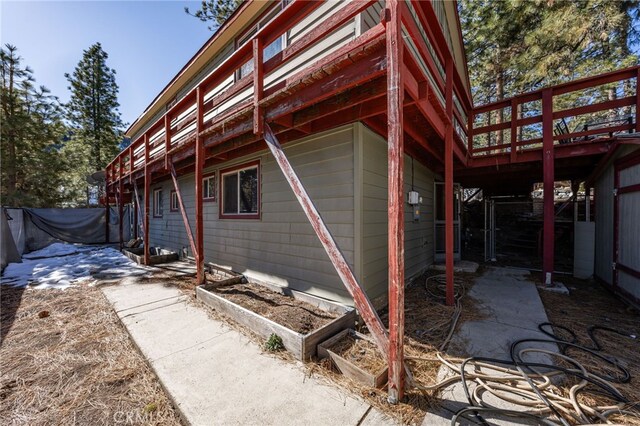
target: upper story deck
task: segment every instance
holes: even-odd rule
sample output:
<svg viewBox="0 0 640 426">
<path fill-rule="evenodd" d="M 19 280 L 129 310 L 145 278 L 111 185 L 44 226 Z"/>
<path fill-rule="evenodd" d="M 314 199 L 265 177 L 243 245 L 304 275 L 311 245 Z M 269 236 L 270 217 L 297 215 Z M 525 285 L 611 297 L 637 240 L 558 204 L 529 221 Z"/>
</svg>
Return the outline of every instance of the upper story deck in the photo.
<svg viewBox="0 0 640 426">
<path fill-rule="evenodd" d="M 386 19 L 383 1 L 321 2 L 296 0 L 246 12 L 255 17 L 224 40 L 225 28 L 211 40 L 223 39 L 215 53 L 205 60 L 199 53 L 178 77 L 184 77 L 181 85 L 172 83 L 129 130 L 133 143 L 107 166 L 108 187 L 122 180 L 127 184 L 144 175 L 145 166 L 153 178 L 168 174 L 170 162 L 179 170 L 193 164 L 197 136 L 203 139 L 205 164 L 209 165 L 265 148 L 261 133 L 261 118 L 265 119 L 283 142 L 351 122 L 362 121 L 385 137 L 387 133 L 387 86 Z M 454 127 L 453 150 L 457 173 L 463 181 L 495 166 L 541 161 L 543 134 L 550 129 L 555 155 L 559 159 L 587 155 L 603 154 L 617 133 L 638 130 L 638 66 L 529 93 L 487 105 L 474 107 L 471 100 L 456 11 L 454 3 L 438 1 L 408 1 L 401 3 L 402 63 L 400 68 L 404 87 L 404 124 L 405 150 L 421 159 L 435 171 L 442 171 L 444 162 L 444 140 L 447 125 Z M 604 87 L 620 89 L 613 99 L 602 100 L 597 95 Z M 187 71 L 197 66 L 201 68 L 189 76 Z M 258 7 L 248 2 L 243 8 Z"/>
<path fill-rule="evenodd" d="M 208 165 L 262 147 L 258 117 L 264 117 L 283 141 L 354 121 L 382 122 L 386 109 L 386 68 L 384 3 L 380 1 L 312 2 L 295 0 L 284 6 L 259 12 L 255 21 L 239 32 L 235 40 L 224 47 L 164 105 L 162 95 L 129 130 L 133 143 L 106 168 L 110 185 L 123 178 L 128 182 L 143 175 L 146 165 L 154 175 L 165 173 L 171 161 L 179 168 L 187 165 L 194 154 L 194 143 L 198 134 L 203 140 Z M 408 71 L 406 105 L 412 117 L 407 127 L 413 143 L 420 152 L 438 162 L 442 161 L 442 149 L 426 141 L 431 137 L 444 138 L 446 61 L 458 62 L 452 74 L 458 153 L 461 159 L 465 156 L 467 114 L 471 106 L 459 30 L 452 36 L 449 22 L 458 22 L 454 7 L 445 2 L 416 2 L 403 2 L 403 26 L 405 61 Z"/>
</svg>

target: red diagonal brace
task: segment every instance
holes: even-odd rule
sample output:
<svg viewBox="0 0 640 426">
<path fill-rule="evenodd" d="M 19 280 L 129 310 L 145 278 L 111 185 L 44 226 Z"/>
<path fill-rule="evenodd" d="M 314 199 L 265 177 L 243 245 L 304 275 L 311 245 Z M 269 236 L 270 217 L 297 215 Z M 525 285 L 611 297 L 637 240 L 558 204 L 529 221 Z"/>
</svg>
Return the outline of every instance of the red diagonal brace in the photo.
<svg viewBox="0 0 640 426">
<path fill-rule="evenodd" d="M 389 343 L 387 331 L 370 301 L 355 277 L 350 267 L 316 208 L 283 151 L 281 146 L 268 124 L 264 122 L 264 137 L 267 144 L 308 219 L 330 259 L 340 278 L 354 300 L 355 305 L 372 335 L 381 353 L 387 356 Z"/>
<path fill-rule="evenodd" d="M 198 254 L 194 240 L 191 228 L 186 210 L 183 201 L 177 178 L 177 177 L 173 161 L 169 160 L 170 171 L 175 191 L 177 196 L 178 202 L 179 207 L 185 228 L 190 245 L 194 258 L 198 258 Z"/>
</svg>

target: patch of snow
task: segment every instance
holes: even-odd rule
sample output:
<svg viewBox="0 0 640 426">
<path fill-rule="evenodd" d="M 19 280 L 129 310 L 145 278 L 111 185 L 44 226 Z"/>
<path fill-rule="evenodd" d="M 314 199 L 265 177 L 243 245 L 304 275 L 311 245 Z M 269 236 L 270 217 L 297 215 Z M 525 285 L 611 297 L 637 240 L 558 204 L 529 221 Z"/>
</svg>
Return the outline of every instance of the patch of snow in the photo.
<svg viewBox="0 0 640 426">
<path fill-rule="evenodd" d="M 25 256 L 22 263 L 10 263 L 5 269 L 1 278 L 1 284 L 23 287 L 29 284 L 38 289 L 53 288 L 64 289 L 80 281 L 98 278 L 109 278 L 116 279 L 136 275 L 144 275 L 149 271 L 138 265 L 112 247 L 100 247 L 78 246 L 67 244 L 54 243 L 50 246 L 29 254 L 36 256 L 30 258 Z M 54 252 L 54 256 L 48 256 Z"/>
<path fill-rule="evenodd" d="M 81 251 L 91 250 L 91 247 L 56 242 L 42 249 L 23 255 L 23 259 L 38 259 L 59 256 L 64 256 L 73 254 L 77 253 Z"/>
</svg>

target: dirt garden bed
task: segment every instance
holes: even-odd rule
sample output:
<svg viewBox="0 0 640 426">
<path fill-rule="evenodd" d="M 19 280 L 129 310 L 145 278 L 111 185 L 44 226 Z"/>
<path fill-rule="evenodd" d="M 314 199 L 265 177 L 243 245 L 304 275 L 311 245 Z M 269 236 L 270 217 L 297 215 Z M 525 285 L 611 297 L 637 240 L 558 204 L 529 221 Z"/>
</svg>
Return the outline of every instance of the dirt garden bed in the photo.
<svg viewBox="0 0 640 426">
<path fill-rule="evenodd" d="M 147 424 L 180 425 L 180 419 L 150 368 L 131 342 L 128 335 L 100 290 L 94 287 L 81 285 L 63 290 L 38 290 L 0 286 L 2 339 L 0 350 L 2 365 L 0 385 L 0 424 L 8 425 L 19 424 L 39 425 L 62 424 Z"/>
<path fill-rule="evenodd" d="M 290 289 L 253 283 L 239 283 L 219 286 L 214 283 L 208 283 L 195 289 L 198 299 L 260 336 L 267 339 L 274 333 L 283 340 L 284 347 L 298 359 L 307 360 L 316 355 L 317 344 L 344 329 L 355 326 L 355 311 L 350 308 Z"/>
</svg>

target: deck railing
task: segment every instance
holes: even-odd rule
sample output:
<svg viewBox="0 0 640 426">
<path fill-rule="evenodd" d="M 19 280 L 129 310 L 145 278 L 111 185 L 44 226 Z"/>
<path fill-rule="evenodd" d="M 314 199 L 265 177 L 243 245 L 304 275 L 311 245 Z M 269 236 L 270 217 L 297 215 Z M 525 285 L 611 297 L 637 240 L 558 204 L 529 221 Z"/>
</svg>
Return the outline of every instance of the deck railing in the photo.
<svg viewBox="0 0 640 426">
<path fill-rule="evenodd" d="M 473 123 L 472 137 L 469 142 L 469 152 L 473 157 L 510 153 L 513 160 L 519 153 L 529 150 L 542 148 L 544 130 L 548 125 L 553 129 L 552 136 L 554 145 L 572 144 L 605 140 L 621 133 L 640 131 L 638 124 L 640 109 L 640 66 L 633 67 L 546 88 L 475 108 L 470 116 L 470 122 Z"/>
<path fill-rule="evenodd" d="M 375 1 L 366 1 L 350 2 L 336 11 L 320 25 L 314 27 L 267 61 L 256 62 L 256 58 L 263 55 L 258 49 L 268 46 L 321 6 L 322 2 L 293 1 L 250 39 L 240 46 L 211 73 L 197 85 L 204 94 L 202 106 L 196 103 L 196 87 L 174 102 L 160 118 L 138 137 L 107 166 L 107 181 L 111 183 L 126 177 L 145 166 L 145 151 L 149 164 L 164 161 L 168 167 L 169 157 L 195 140 L 197 110 L 202 109 L 204 129 L 229 119 L 239 112 L 260 104 L 264 100 L 290 82 L 304 75 L 304 68 L 309 68 L 318 63 L 327 52 L 308 61 L 291 76 L 279 72 L 323 40 L 326 36 L 339 29 L 358 14 L 372 5 Z M 383 37 L 382 24 L 367 31 L 379 37 Z M 253 70 L 246 72 L 246 63 L 255 63 Z M 244 67 L 244 75 L 240 76 L 240 69 Z"/>
<path fill-rule="evenodd" d="M 127 178 L 144 167 L 163 162 L 167 171 L 172 157 L 195 141 L 198 111 L 203 115 L 203 126 L 199 134 L 207 138 L 223 123 L 237 124 L 225 129 L 228 139 L 250 131 L 260 133 L 261 120 L 254 120 L 253 130 L 244 123 L 238 124 L 237 116 L 262 114 L 261 107 L 277 92 L 297 80 L 316 80 L 323 76 L 322 68 L 337 66 L 326 60 L 331 51 L 307 58 L 309 51 L 324 41 L 327 36 L 339 30 L 361 13 L 376 4 L 376 0 L 347 2 L 301 36 L 270 59 L 262 61 L 262 49 L 272 43 L 322 6 L 323 2 L 294 0 L 251 38 L 241 45 L 212 72 L 185 95 L 169 104 L 165 113 L 153 123 L 108 165 L 106 170 L 108 185 Z M 451 56 L 446 38 L 437 20 L 437 14 L 430 2 L 405 2 L 403 6 L 403 28 L 408 53 L 429 83 L 428 98 L 437 104 L 441 121 L 445 121 L 445 60 Z M 459 153 L 466 150 L 468 115 L 471 103 L 461 75 L 455 70 L 453 74 L 454 136 Z M 353 62 L 357 61 L 358 47 L 385 37 L 384 20 L 382 16 L 378 24 L 336 47 L 353 46 Z M 204 94 L 202 105 L 197 104 L 197 87 Z M 294 72 L 287 74 L 282 71 L 293 64 Z M 279 112 L 274 110 L 266 119 L 273 119 Z M 253 69 L 247 72 L 247 63 L 253 63 Z M 437 132 L 444 137 L 444 126 Z"/>
</svg>

